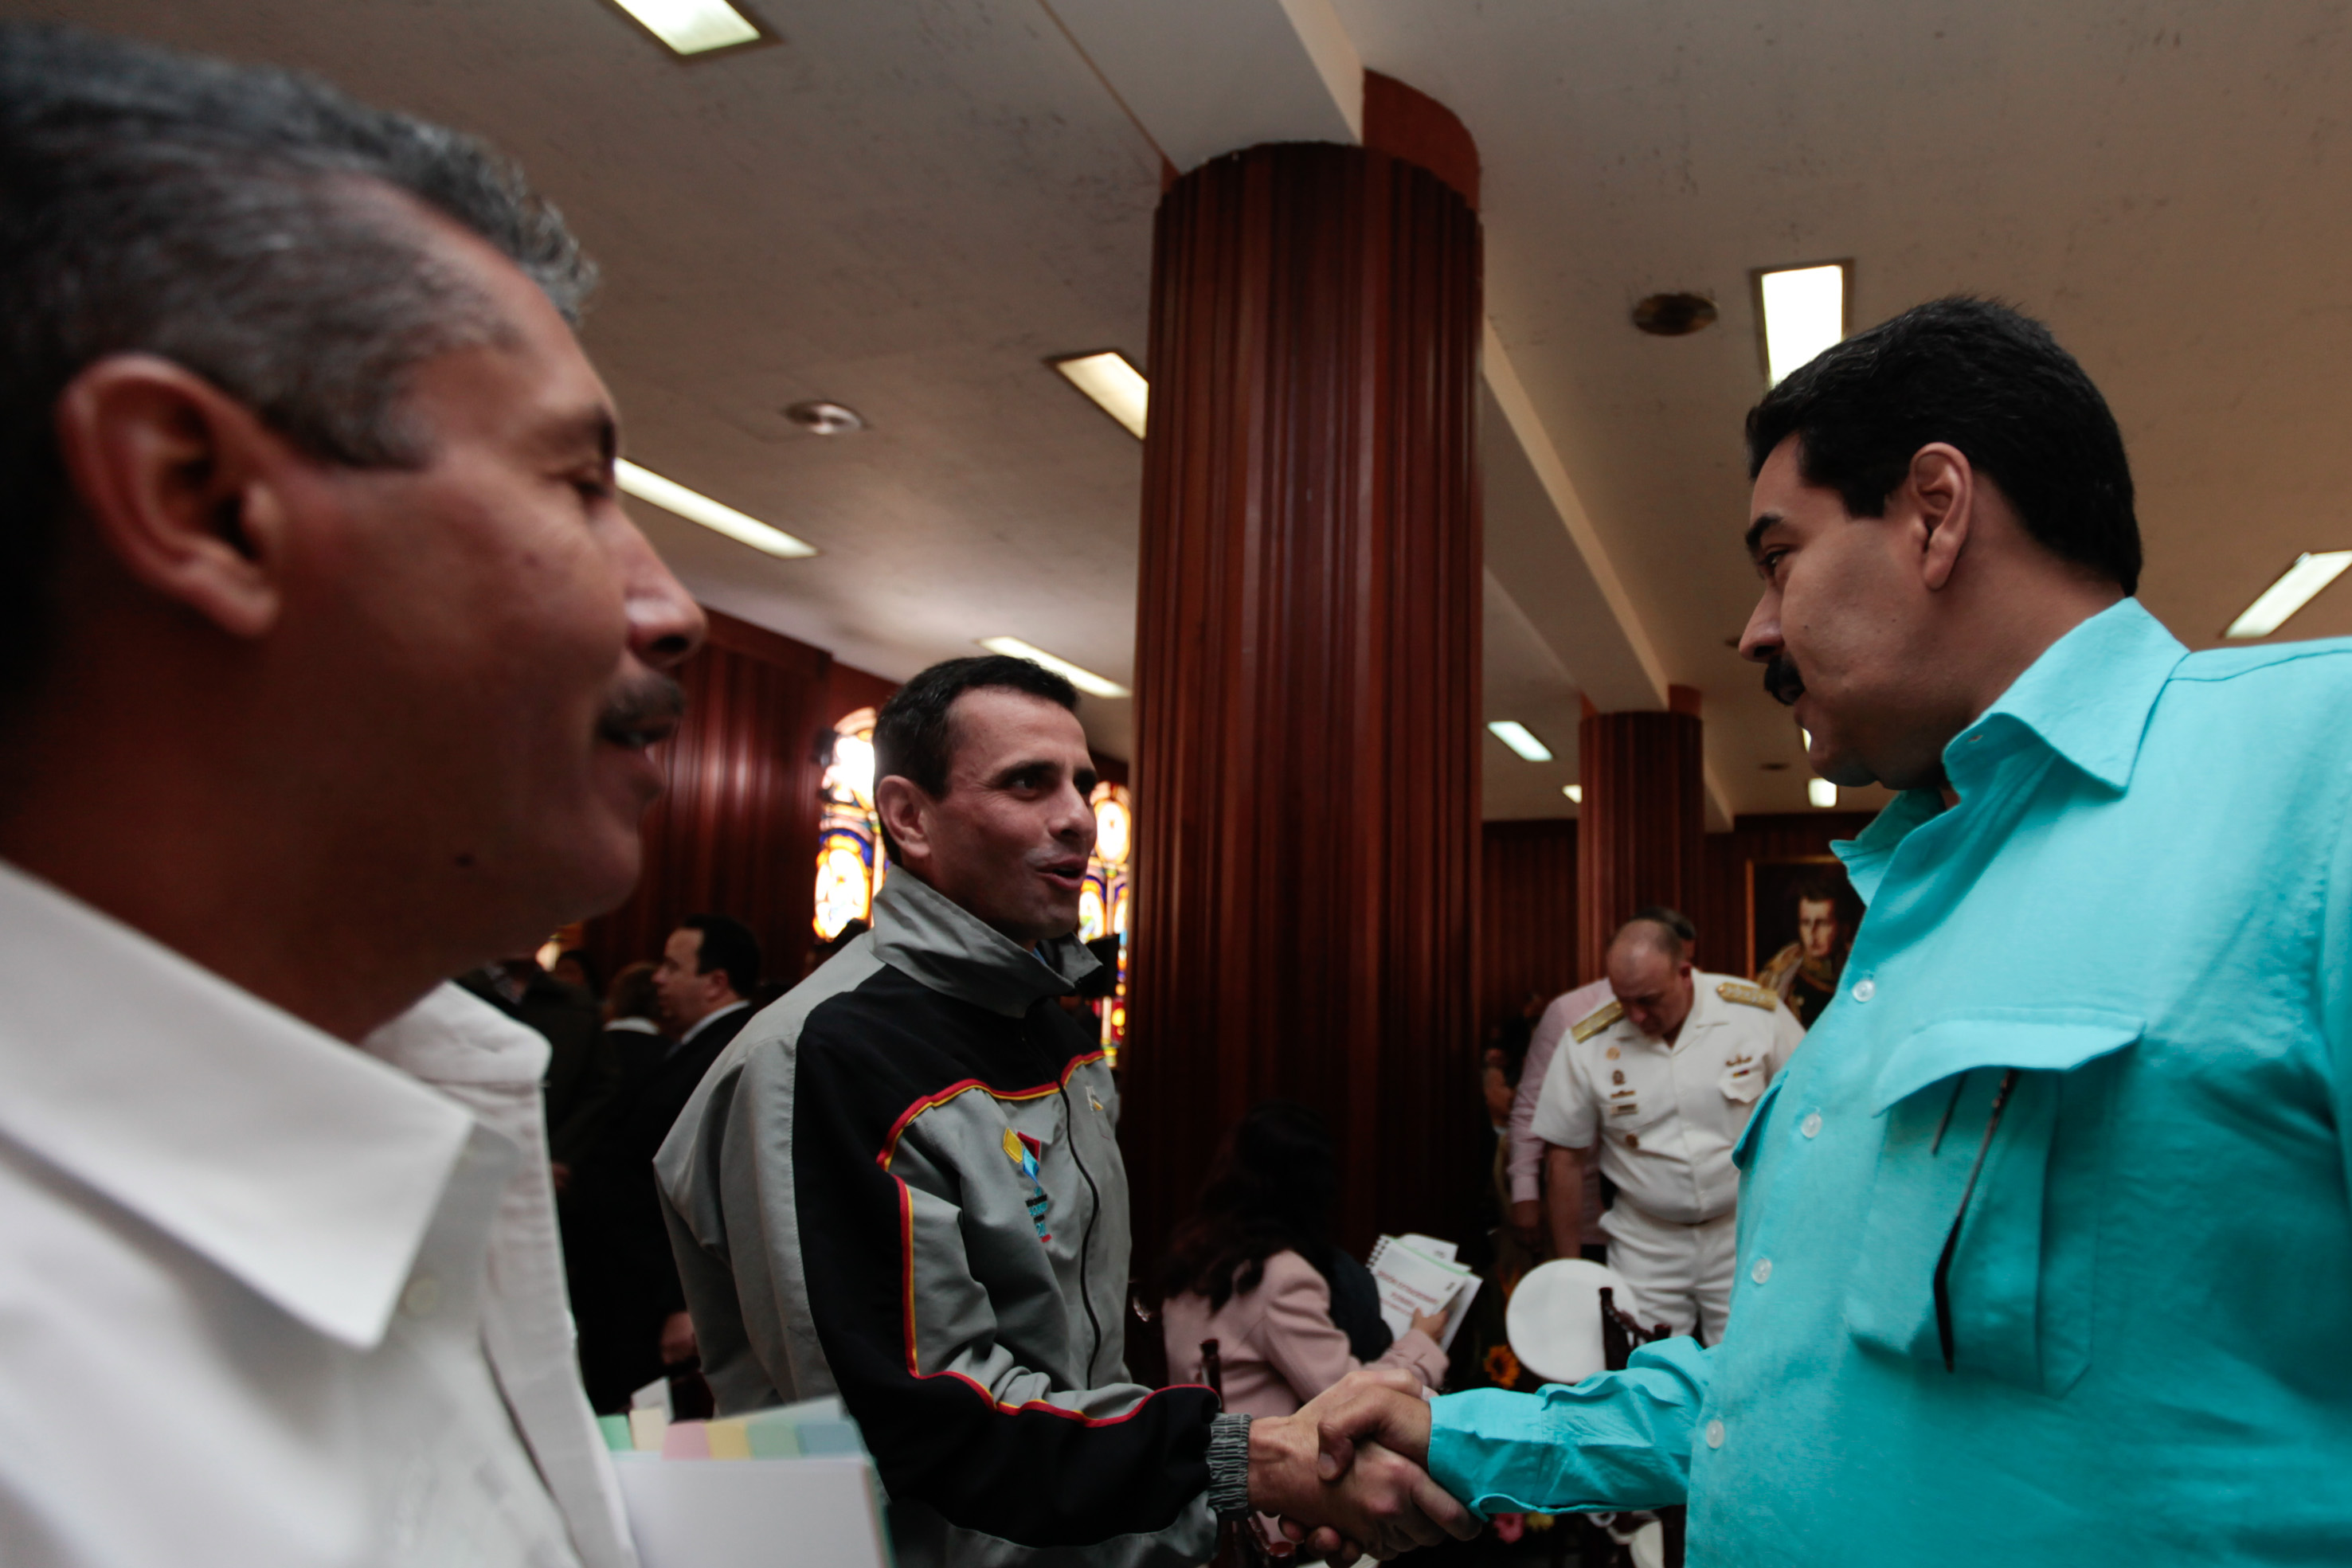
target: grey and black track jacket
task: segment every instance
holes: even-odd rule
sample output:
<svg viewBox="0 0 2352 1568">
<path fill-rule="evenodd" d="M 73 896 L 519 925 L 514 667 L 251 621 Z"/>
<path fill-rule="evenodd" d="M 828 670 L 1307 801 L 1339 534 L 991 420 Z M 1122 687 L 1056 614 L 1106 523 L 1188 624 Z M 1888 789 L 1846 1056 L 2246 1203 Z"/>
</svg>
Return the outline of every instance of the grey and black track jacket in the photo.
<svg viewBox="0 0 2352 1568">
<path fill-rule="evenodd" d="M 1213 1548 L 1206 1449 L 1216 1398 L 1201 1386 L 1153 1391 L 1126 1381 L 1122 1333 L 1130 1238 L 1115 1083 L 1097 1040 L 1055 1002 L 1096 963 L 1074 939 L 1027 951 L 902 871 L 877 896 L 874 927 L 747 1026 L 712 1067 L 663 1146 L 656 1166 L 706 1374 L 723 1415 L 838 1392 L 861 1427 L 888 1494 L 897 1555 L 907 1565 L 1066 1563 L 1129 1568 L 1202 1563 Z"/>
</svg>

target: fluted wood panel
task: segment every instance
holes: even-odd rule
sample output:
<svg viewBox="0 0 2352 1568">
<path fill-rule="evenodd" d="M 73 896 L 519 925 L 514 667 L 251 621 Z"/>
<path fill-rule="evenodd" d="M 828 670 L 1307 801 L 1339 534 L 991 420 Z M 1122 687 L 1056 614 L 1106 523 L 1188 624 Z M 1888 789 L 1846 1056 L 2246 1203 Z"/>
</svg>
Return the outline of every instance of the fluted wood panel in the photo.
<svg viewBox="0 0 2352 1568">
<path fill-rule="evenodd" d="M 1746 973 L 1769 954 L 1751 957 L 1748 950 L 1748 865 L 1752 862 L 1785 861 L 1828 855 L 1831 841 L 1854 837 L 1875 817 L 1874 812 L 1816 810 L 1811 812 L 1748 814 L 1736 818 L 1732 832 L 1706 835 L 1704 854 L 1704 889 L 1699 906 L 1690 912 L 1699 926 L 1699 962 L 1702 967 L 1724 973 Z"/>
<path fill-rule="evenodd" d="M 1484 823 L 1480 899 L 1479 1017 L 1482 1032 L 1517 1011 L 1530 991 L 1549 998 L 1573 988 L 1577 981 L 1578 821 L 1573 819 L 1491 821 Z"/>
<path fill-rule="evenodd" d="M 820 737 L 833 721 L 829 653 L 712 611 L 710 641 L 678 674 L 690 703 L 679 732 L 657 749 L 668 786 L 644 822 L 645 865 L 631 901 L 588 925 L 586 943 L 611 972 L 620 965 L 657 956 L 678 919 L 701 910 L 727 914 L 745 922 L 761 940 L 767 976 L 796 979 L 811 940 Z"/>
<path fill-rule="evenodd" d="M 1580 829 L 1579 848 L 1579 980 L 1601 977 L 1609 942 L 1624 918 L 1646 904 L 1665 904 L 1690 914 L 1702 896 L 1705 812 L 1701 720 L 1687 713 L 1624 712 L 1587 716 L 1580 725 Z"/>
<path fill-rule="evenodd" d="M 1282 1095 L 1322 1108 L 1341 1145 L 1343 1235 L 1360 1247 L 1377 1228 L 1460 1231 L 1463 1193 L 1479 1175 L 1473 1036 L 1481 539 L 1475 452 L 1475 371 L 1481 323 L 1479 225 L 1461 195 L 1425 171 L 1373 150 L 1302 144 L 1259 147 L 1211 162 L 1171 186 L 1158 214 L 1139 622 L 1137 798 L 1140 855 L 1124 1138 L 1133 1172 L 1139 1268 L 1192 1197 L 1220 1133 L 1255 1101 Z"/>
</svg>

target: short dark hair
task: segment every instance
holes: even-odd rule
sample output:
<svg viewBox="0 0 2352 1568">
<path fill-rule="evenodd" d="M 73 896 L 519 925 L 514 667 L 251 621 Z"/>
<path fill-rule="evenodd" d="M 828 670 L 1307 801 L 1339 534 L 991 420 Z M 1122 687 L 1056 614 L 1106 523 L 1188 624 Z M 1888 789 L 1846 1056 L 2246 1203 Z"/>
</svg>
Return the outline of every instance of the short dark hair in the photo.
<svg viewBox="0 0 2352 1568">
<path fill-rule="evenodd" d="M 1792 911 L 1805 902 L 1829 903 L 1837 907 L 1842 921 L 1843 917 L 1843 889 L 1838 877 L 1826 871 L 1811 871 L 1801 873 L 1791 881 L 1790 906 Z"/>
<path fill-rule="evenodd" d="M 679 929 L 700 933 L 697 974 L 708 974 L 715 969 L 723 970 L 738 997 L 751 998 L 760 983 L 762 966 L 760 946 L 752 932 L 743 923 L 723 915 L 696 913 L 679 921 Z"/>
<path fill-rule="evenodd" d="M 1879 517 L 1921 446 L 1942 440 L 1958 448 L 2014 506 L 2026 532 L 2044 548 L 2135 592 L 2143 561 L 2131 475 L 2120 430 L 2097 387 L 2042 323 L 1998 301 L 1957 296 L 1921 305 L 1832 347 L 1781 381 L 1747 416 L 1747 443 L 1751 480 L 1785 439 L 1798 436 L 1800 473 L 1808 483 L 1835 489 L 1852 516 Z"/>
<path fill-rule="evenodd" d="M 948 794 L 955 739 L 950 713 L 955 701 L 968 691 L 1001 688 L 1025 693 L 1075 712 L 1078 695 L 1070 682 L 1031 660 L 998 654 L 947 660 L 926 668 L 903 685 L 881 707 L 873 732 L 876 779 L 904 776 L 935 799 Z M 893 860 L 898 852 L 885 827 L 884 839 Z"/>
<path fill-rule="evenodd" d="M 427 438 L 403 417 L 410 371 L 428 358 L 497 336 L 504 327 L 478 291 L 428 256 L 426 233 L 373 197 L 381 190 L 403 193 L 479 236 L 534 279 L 567 318 L 575 318 L 594 274 L 554 210 L 530 191 L 516 167 L 475 140 L 405 116 L 365 107 L 316 79 L 279 69 L 238 66 L 58 26 L 0 24 L 0 560 L 8 587 L 0 601 L 0 699 L 21 695 L 34 680 L 50 637 L 54 573 L 68 489 L 51 422 L 58 395 L 88 365 L 116 353 L 152 352 L 202 376 L 313 455 L 354 466 L 416 466 L 429 459 Z"/>
<path fill-rule="evenodd" d="M 624 967 L 614 977 L 607 996 L 605 1010 L 609 1019 L 657 1019 L 660 1015 L 659 993 L 655 983 L 656 965 L 648 961 L 641 961 Z"/>
</svg>

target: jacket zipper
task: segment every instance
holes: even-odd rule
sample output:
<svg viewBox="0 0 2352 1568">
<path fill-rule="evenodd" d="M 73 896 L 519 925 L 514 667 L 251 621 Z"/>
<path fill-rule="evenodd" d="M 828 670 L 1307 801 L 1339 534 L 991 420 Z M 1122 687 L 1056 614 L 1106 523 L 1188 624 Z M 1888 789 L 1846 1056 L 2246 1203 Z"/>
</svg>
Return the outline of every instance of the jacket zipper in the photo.
<svg viewBox="0 0 2352 1568">
<path fill-rule="evenodd" d="M 1076 1122 L 1066 1082 L 1050 1046 L 1034 1036 L 1027 1019 L 1023 1019 L 1024 1036 L 1037 1046 L 1056 1082 L 1056 1091 L 1065 1111 L 1065 1139 L 1076 1165 L 1088 1189 L 1091 1199 L 1088 1222 L 1082 1234 L 1079 1258 L 1081 1302 L 1093 1334 L 1092 1348 L 1084 1366 L 1084 1381 L 1088 1387 L 1094 1385 L 1104 1334 L 1092 1301 L 1089 1276 L 1093 1239 L 1102 1207 L 1100 1193 L 1080 1154 L 1076 1134 Z"/>
<path fill-rule="evenodd" d="M 1094 1336 L 1093 1348 L 1086 1366 L 1087 1385 L 1093 1386 L 1104 1334 L 1093 1304 L 1088 1276 L 1095 1227 L 1099 1218 L 1102 1206 L 1099 1191 L 1078 1152 L 1075 1115 L 1065 1082 L 1059 1091 L 1065 1110 L 1066 1124 L 1071 1155 L 1089 1190 L 1091 1201 L 1088 1223 L 1082 1237 L 1080 1261 L 1081 1300 Z"/>
</svg>

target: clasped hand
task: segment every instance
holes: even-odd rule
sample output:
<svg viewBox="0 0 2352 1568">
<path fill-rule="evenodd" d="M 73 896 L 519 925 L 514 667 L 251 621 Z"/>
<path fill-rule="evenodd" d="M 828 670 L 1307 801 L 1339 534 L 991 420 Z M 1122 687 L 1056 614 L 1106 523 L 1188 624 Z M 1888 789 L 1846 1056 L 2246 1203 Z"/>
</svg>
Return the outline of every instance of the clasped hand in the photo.
<svg viewBox="0 0 2352 1568">
<path fill-rule="evenodd" d="M 1347 1564 L 1362 1552 L 1384 1560 L 1420 1545 L 1434 1544 L 1449 1534 L 1466 1541 L 1477 1533 L 1479 1522 L 1425 1473 L 1431 1416 L 1418 1382 L 1409 1372 L 1367 1370 L 1351 1374 L 1289 1417 L 1259 1417 L 1250 1427 L 1250 1498 L 1255 1509 L 1281 1518 L 1289 1541 Z"/>
</svg>

